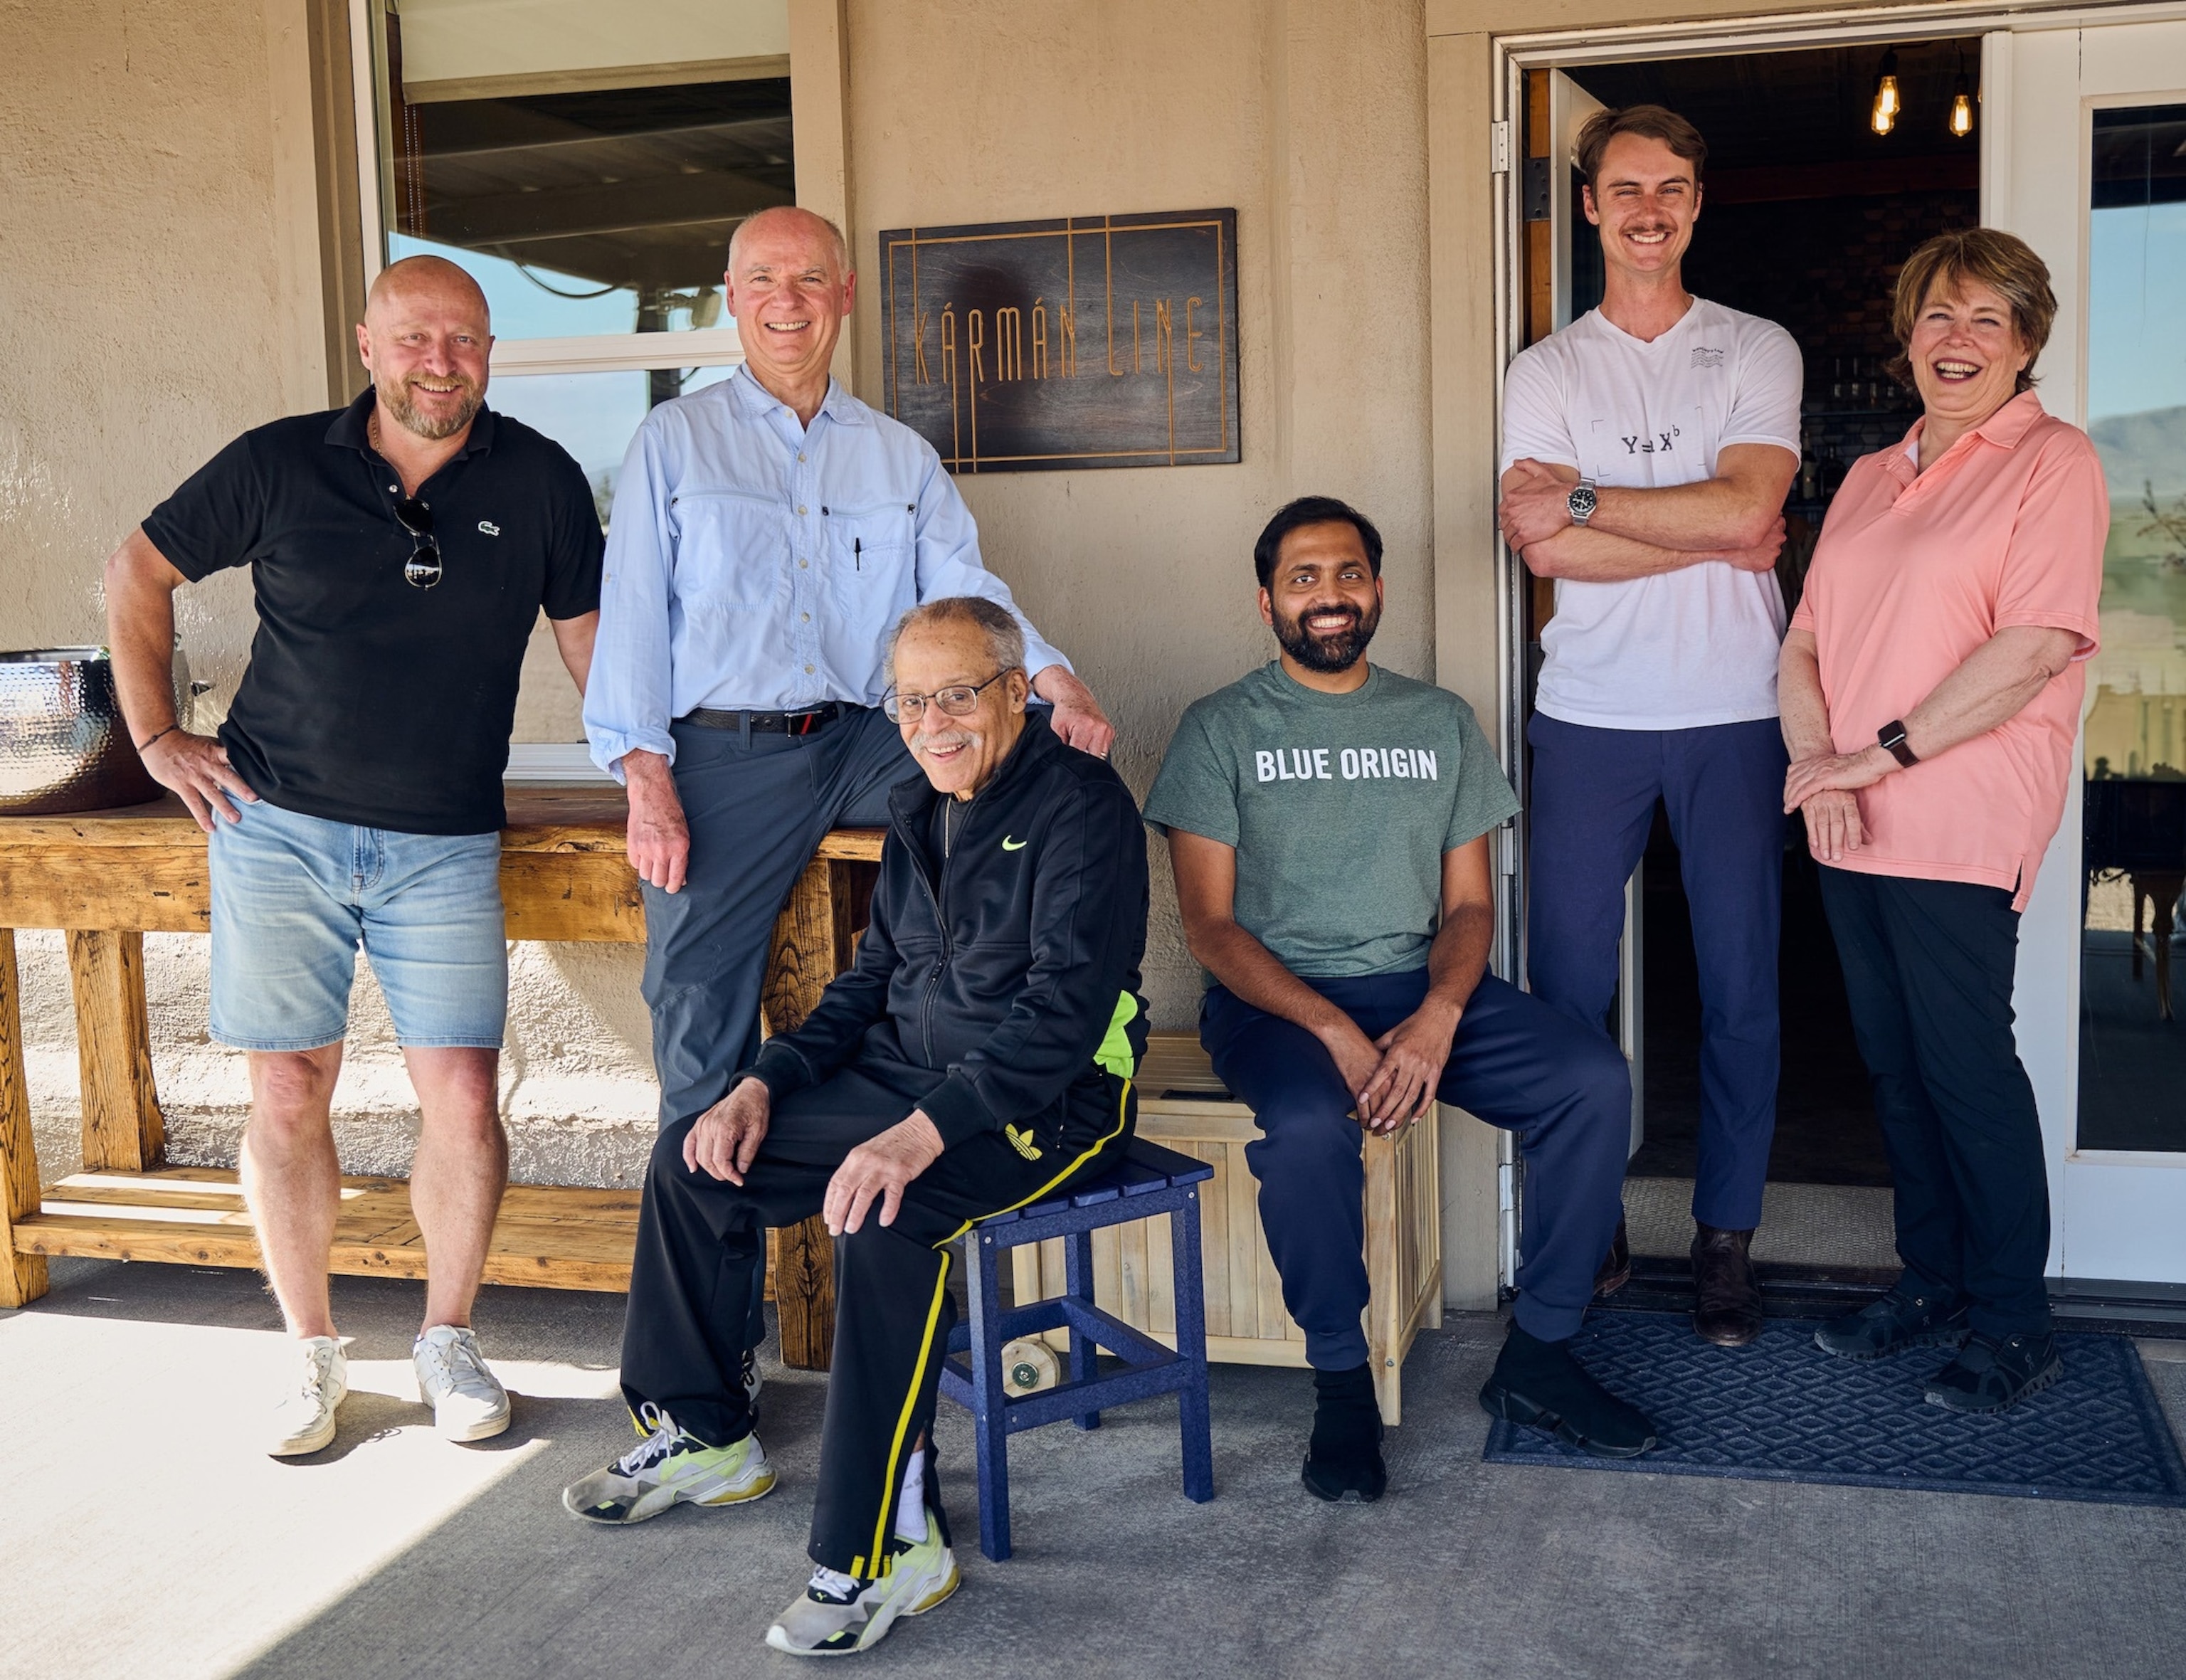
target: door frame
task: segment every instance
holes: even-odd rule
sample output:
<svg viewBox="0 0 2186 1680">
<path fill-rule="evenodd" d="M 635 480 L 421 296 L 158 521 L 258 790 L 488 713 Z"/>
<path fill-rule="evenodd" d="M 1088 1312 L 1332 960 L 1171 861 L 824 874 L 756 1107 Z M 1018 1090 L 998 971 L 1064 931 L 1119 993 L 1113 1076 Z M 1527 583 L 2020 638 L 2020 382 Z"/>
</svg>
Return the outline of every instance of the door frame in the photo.
<svg viewBox="0 0 2186 1680">
<path fill-rule="evenodd" d="M 1494 501 L 1495 441 L 1501 434 L 1505 371 L 1524 339 L 1522 125 L 1526 71 L 1644 59 L 1727 55 L 1972 35 L 1981 36 L 1981 221 L 1994 226 L 2013 193 L 2014 72 L 2021 55 L 2014 37 L 2117 25 L 2186 21 L 2186 0 L 2106 5 L 2036 3 L 2008 11 L 1980 2 L 1754 14 L 1752 17 L 1495 34 L 1487 37 L 1488 201 L 1493 236 L 1488 267 L 1493 401 L 1486 460 L 1437 462 L 1437 508 L 1467 511 Z M 2068 1014 L 2052 984 L 2027 988 L 2021 1030 L 2043 1102 L 2045 1145 L 2055 1210 L 2049 1275 L 2064 1274 L 2069 1187 L 2060 1140 L 2077 1125 L 2077 926 L 2073 927 Z M 1522 712 L 1526 690 L 1523 567 L 1488 523 L 1470 521 L 1462 541 L 1443 549 L 1450 564 L 1485 531 L 1487 574 L 1494 579 L 1498 742 L 1507 772 L 1527 807 Z M 1521 983 L 1527 969 L 1523 904 L 1526 867 L 1522 828 L 1505 842 L 1497 970 Z M 1499 1196 L 1504 1286 L 1512 1285 L 1516 1244 L 1515 1196 Z M 1460 165 L 1446 127 L 1431 123 L 1430 171 Z M 2053 848 L 2045 881 L 2068 873 L 2057 849 L 2068 844 L 2075 865 L 2081 848 L 2077 826 L 2067 820 Z M 1463 384 L 1466 372 L 1453 344 L 1438 343 L 1436 379 Z M 1453 70 L 1439 71 L 1431 52 L 1429 97 L 1459 94 Z M 2085 413 L 2076 337 L 2071 418 Z M 1455 595 L 1479 574 L 1438 578 Z M 1499 1145 L 1506 1183 L 1514 1147 L 1505 1134 Z M 1439 253 L 1433 287 L 1438 305 L 1446 292 Z M 2057 1072 L 2056 1042 L 2062 1041 L 2069 1077 Z M 2068 331 L 2084 332 L 2084 311 L 2076 307 Z M 2074 1161 L 2096 1171 L 2104 1164 L 2091 1151 Z M 2052 1018 L 2030 1033 L 2030 1014 Z M 2022 963 L 2022 977 L 2043 965 Z M 2082 212 L 2082 269 L 2087 226 Z"/>
<path fill-rule="evenodd" d="M 2077 1145 L 2082 966 L 2083 842 L 2077 776 L 2071 806 L 2049 850 L 2021 925 L 2021 948 L 2038 959 L 2021 966 L 2015 996 L 2022 1021 L 2021 1049 L 2042 1115 L 2053 1212 L 2049 1276 L 2070 1280 L 2081 1292 L 2121 1296 L 2178 1291 L 2186 1280 L 2175 1260 L 2150 1262 L 2150 1233 L 2176 1230 L 2186 1187 L 2186 1152 L 2081 1149 Z M 2068 260 L 2051 262 L 2059 314 L 2043 364 L 2044 399 L 2051 412 L 2085 426 L 2091 241 L 2092 114 L 2098 110 L 2186 104 L 2186 33 L 2177 17 L 2114 16 L 2076 19 L 2070 26 L 2016 32 L 2004 42 L 2004 57 L 2024 92 L 2015 103 L 1996 179 L 1996 212 L 1983 218 Z M 2141 31 L 2158 24 L 2173 26 L 2169 40 L 2152 42 Z M 2041 956 L 2069 950 L 2070 960 L 2048 963 Z"/>
</svg>

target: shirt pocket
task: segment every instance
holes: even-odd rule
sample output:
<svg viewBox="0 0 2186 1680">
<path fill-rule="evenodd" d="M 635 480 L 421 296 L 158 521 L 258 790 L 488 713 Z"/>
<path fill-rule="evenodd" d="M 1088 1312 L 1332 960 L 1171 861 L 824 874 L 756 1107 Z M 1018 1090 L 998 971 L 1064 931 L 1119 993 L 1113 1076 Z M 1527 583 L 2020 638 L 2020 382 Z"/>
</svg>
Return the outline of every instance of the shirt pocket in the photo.
<svg viewBox="0 0 2186 1680">
<path fill-rule="evenodd" d="M 677 537 L 674 589 L 676 598 L 688 608 L 742 611 L 765 610 L 788 594 L 792 559 L 791 514 L 778 499 L 748 491 L 726 490 L 681 490 L 670 498 Z"/>
<path fill-rule="evenodd" d="M 877 646 L 898 618 L 918 602 L 914 535 L 915 505 L 906 501 L 846 507 L 832 503 L 821 508 L 827 574 L 827 585 L 834 620 L 849 646 Z"/>
</svg>

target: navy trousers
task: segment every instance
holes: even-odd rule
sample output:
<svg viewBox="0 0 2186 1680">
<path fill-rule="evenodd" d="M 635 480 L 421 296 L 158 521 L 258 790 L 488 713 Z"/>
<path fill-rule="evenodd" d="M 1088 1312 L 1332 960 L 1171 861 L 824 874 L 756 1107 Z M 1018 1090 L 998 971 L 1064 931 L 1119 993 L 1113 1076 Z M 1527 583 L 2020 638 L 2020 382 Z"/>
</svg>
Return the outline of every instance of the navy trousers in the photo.
<svg viewBox="0 0 2186 1680">
<path fill-rule="evenodd" d="M 1518 1134 L 1525 1169 L 1516 1318 L 1531 1335 L 1556 1341 L 1577 1332 L 1592 1295 L 1595 1274 L 1619 1220 L 1631 1102 L 1628 1066 L 1614 1044 L 1491 975 L 1483 978 L 1461 1018 L 1437 1093 L 1440 1100 Z M 1218 1078 L 1253 1110 L 1261 1135 L 1244 1153 L 1260 1188 L 1258 1211 L 1290 1315 L 1305 1332 L 1309 1363 L 1317 1369 L 1353 1369 L 1369 1357 L 1361 1321 L 1370 1295 L 1364 1252 L 1362 1128 L 1351 1116 L 1355 1102 L 1323 1044 L 1306 1030 L 1247 1004 L 1217 985 L 1203 999 L 1201 1035 Z M 1413 1014 L 1425 997 L 1429 976 L 1420 972 L 1306 982 L 1376 1039 Z"/>
<path fill-rule="evenodd" d="M 1665 804 L 1690 908 L 1701 1005 L 1701 1102 L 1693 1215 L 1701 1224 L 1744 1231 L 1758 1225 L 1774 1122 L 1781 1055 L 1778 983 L 1786 753 L 1776 720 L 1664 731 L 1611 730 L 1572 725 L 1535 713 L 1527 731 L 1533 748 L 1527 973 L 1533 992 L 1577 1021 L 1601 1031 L 1617 987 L 1624 889 L 1644 852 L 1656 799 Z"/>
<path fill-rule="evenodd" d="M 1824 865 L 1819 871 L 1824 904 L 1842 962 L 1857 1044 L 1868 1068 L 1892 1177 L 1897 1252 L 1914 1280 L 1968 1297 L 1971 1327 L 1997 1338 L 2047 1330 L 2051 1321 L 2044 1279 L 2051 1231 L 2045 1162 L 2037 1102 L 2015 1047 L 2013 1002 L 2019 918 L 2005 890 L 1968 883 L 1881 876 Z"/>
<path fill-rule="evenodd" d="M 804 736 L 717 730 L 678 721 L 671 728 L 677 751 L 672 774 L 691 833 L 687 884 L 676 894 L 643 887 L 648 943 L 640 989 L 651 1013 L 662 1125 L 701 1113 L 726 1094 L 729 1077 L 758 1054 L 760 995 L 773 925 L 796 879 L 832 826 L 885 826 L 888 794 L 896 783 L 918 773 L 896 729 L 878 709 L 858 709 Z"/>
</svg>

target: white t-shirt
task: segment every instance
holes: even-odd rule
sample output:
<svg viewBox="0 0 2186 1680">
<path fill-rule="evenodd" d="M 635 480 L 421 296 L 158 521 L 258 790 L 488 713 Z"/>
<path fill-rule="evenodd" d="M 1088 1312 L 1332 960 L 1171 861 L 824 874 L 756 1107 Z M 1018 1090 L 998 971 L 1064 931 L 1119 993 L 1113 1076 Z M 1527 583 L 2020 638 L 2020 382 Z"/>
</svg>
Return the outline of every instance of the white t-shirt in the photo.
<svg viewBox="0 0 2186 1680">
<path fill-rule="evenodd" d="M 1521 457 L 1571 466 L 1600 485 L 1656 489 L 1714 477 L 1719 451 L 1733 444 L 1768 443 L 1799 455 L 1802 361 L 1796 344 L 1781 326 L 1697 298 L 1678 324 L 1650 344 L 1626 333 L 1595 311 L 1516 356 L 1506 374 L 1502 471 Z M 1776 667 L 1787 620 L 1776 578 L 1711 561 L 1662 574 L 1615 582 L 1555 581 L 1555 612 L 1545 629 L 1537 708 L 1560 721 L 1603 728 L 1666 731 L 1776 717 Z"/>
</svg>

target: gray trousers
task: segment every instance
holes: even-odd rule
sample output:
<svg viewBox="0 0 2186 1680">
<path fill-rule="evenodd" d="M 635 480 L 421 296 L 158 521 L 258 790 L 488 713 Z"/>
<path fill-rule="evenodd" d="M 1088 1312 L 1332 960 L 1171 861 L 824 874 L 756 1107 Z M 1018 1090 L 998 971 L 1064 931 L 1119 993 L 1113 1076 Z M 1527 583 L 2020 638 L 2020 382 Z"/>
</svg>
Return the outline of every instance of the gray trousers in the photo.
<svg viewBox="0 0 2186 1680">
<path fill-rule="evenodd" d="M 676 894 L 643 886 L 648 940 L 641 992 L 651 1013 L 662 1128 L 700 1114 L 725 1095 L 730 1076 L 758 1053 L 760 996 L 773 925 L 798 876 L 832 827 L 885 826 L 888 793 L 895 784 L 918 773 L 895 728 L 878 709 L 858 709 L 804 736 L 720 731 L 677 721 L 671 728 L 677 751 L 672 774 L 691 832 L 687 883 Z"/>
</svg>

